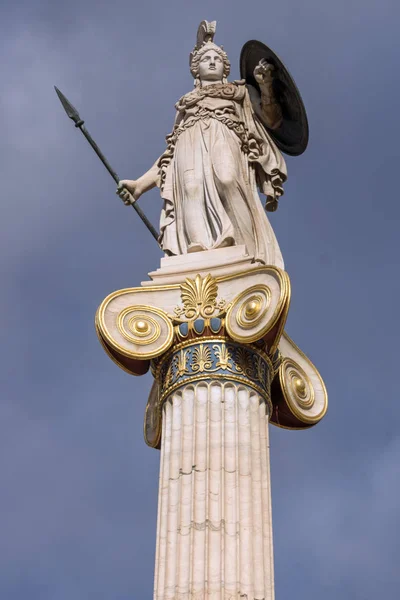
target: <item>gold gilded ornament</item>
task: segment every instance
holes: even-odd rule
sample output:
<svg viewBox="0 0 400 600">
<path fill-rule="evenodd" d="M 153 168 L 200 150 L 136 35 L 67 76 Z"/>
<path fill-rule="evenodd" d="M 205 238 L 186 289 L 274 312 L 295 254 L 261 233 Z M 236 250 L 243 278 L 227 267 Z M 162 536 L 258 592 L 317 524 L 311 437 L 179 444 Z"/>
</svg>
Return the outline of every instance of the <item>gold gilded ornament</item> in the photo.
<svg viewBox="0 0 400 600">
<path fill-rule="evenodd" d="M 226 324 L 229 335 L 235 340 L 250 343 L 259 339 L 263 336 L 270 327 L 270 320 L 268 316 L 271 306 L 272 295 L 271 290 L 267 285 L 259 283 L 245 290 L 238 295 L 230 305 L 227 311 Z M 271 317 L 276 316 L 271 313 Z"/>
<path fill-rule="evenodd" d="M 225 343 L 220 344 L 222 345 L 213 345 L 214 352 L 217 358 L 216 367 L 223 369 L 232 369 L 232 350 L 227 347 Z"/>
<path fill-rule="evenodd" d="M 194 320 L 200 317 L 205 318 L 213 316 L 216 311 L 222 312 L 226 304 L 224 300 L 217 301 L 218 289 L 217 281 L 209 273 L 204 279 L 198 274 L 194 280 L 187 277 L 184 283 L 180 285 L 181 293 L 181 298 L 183 306 L 174 308 L 174 317 L 180 318 L 183 314 L 186 319 Z"/>
<path fill-rule="evenodd" d="M 256 326 L 262 319 L 269 307 L 271 298 L 271 292 L 267 286 L 262 286 L 265 288 L 259 293 L 253 294 L 245 301 L 243 303 L 237 312 L 236 319 L 237 324 L 244 329 L 250 329 Z M 245 292 L 248 293 L 253 288 L 251 288 Z M 255 286 L 256 290 L 257 286 Z"/>
<path fill-rule="evenodd" d="M 304 381 L 304 380 L 299 377 L 295 377 L 292 381 L 293 388 L 294 388 L 298 396 L 302 398 L 306 397 L 306 385 Z"/>
<path fill-rule="evenodd" d="M 212 368 L 212 362 L 211 351 L 208 345 L 204 344 L 201 344 L 193 350 L 192 367 L 192 373 L 203 372 Z"/>
<path fill-rule="evenodd" d="M 282 390 L 287 404 L 291 412 L 299 419 L 303 422 L 312 424 L 319 421 L 321 417 L 320 415 L 315 416 L 309 411 L 314 408 L 315 400 L 315 392 L 311 380 L 301 366 L 291 358 L 285 358 L 282 362 L 279 371 L 279 376 Z"/>
<path fill-rule="evenodd" d="M 261 309 L 261 297 L 259 296 L 253 296 L 246 304 L 244 313 L 246 318 L 251 319 L 255 318 L 259 313 Z"/>
<path fill-rule="evenodd" d="M 127 307 L 118 315 L 117 326 L 121 334 L 130 342 L 141 345 L 147 345 L 151 344 L 158 339 L 161 333 L 161 329 L 159 324 L 155 318 L 147 314 L 143 313 L 136 314 L 126 322 L 126 318 L 132 311 L 132 307 Z"/>
<path fill-rule="evenodd" d="M 140 320 L 136 320 L 132 325 L 130 322 L 130 327 L 133 331 L 139 335 L 146 335 L 149 330 L 150 327 L 148 322 L 146 321 Z"/>
<path fill-rule="evenodd" d="M 110 295 L 99 308 L 96 315 L 96 327 L 100 336 L 112 349 L 126 357 L 141 360 L 153 359 L 167 351 L 173 343 L 174 335 L 174 327 L 168 315 L 158 307 L 146 305 L 130 305 L 117 312 L 109 309 L 109 303 L 116 295 Z"/>
<path fill-rule="evenodd" d="M 304 409 L 309 409 L 314 405 L 315 397 L 314 390 L 310 380 L 302 368 L 296 364 L 296 368 L 288 370 L 288 376 L 291 388 L 300 407 Z"/>
<path fill-rule="evenodd" d="M 187 363 L 188 365 L 189 355 L 190 351 L 182 349 L 181 349 L 179 353 L 175 355 L 176 361 L 176 368 L 177 374 L 179 377 L 184 375 L 184 374 L 188 373 L 188 368 Z"/>
<path fill-rule="evenodd" d="M 272 364 L 268 356 L 259 348 L 250 345 L 245 347 L 221 336 L 216 336 L 200 340 L 187 340 L 178 344 L 163 356 L 153 362 L 152 367 L 153 374 L 160 386 L 160 403 L 164 402 L 173 391 L 185 385 L 207 379 L 239 382 L 256 390 L 268 404 L 272 412 L 272 406 L 270 398 L 270 382 L 273 371 Z"/>
</svg>

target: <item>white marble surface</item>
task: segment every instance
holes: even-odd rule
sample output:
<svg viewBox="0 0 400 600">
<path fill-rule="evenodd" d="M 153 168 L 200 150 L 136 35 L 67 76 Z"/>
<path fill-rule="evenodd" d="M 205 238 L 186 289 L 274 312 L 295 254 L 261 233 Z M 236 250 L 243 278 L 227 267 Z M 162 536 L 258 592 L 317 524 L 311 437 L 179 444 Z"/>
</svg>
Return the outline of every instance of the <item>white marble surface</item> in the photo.
<svg viewBox="0 0 400 600">
<path fill-rule="evenodd" d="M 250 600 L 274 600 L 274 588 L 268 425 L 265 404 L 255 392 L 241 385 L 230 383 L 224 385 L 200 383 L 196 386 L 190 385 L 173 394 L 164 405 L 161 457 L 154 600 L 236 600 L 240 598 Z"/>
<path fill-rule="evenodd" d="M 164 257 L 161 259 L 160 266 L 157 270 L 149 273 L 151 280 L 142 282 L 143 287 L 155 285 L 174 284 L 185 280 L 186 277 L 199 273 L 203 276 L 209 273 L 216 277 L 244 271 L 260 266 L 260 263 L 252 262 L 251 257 L 247 253 L 245 245 L 238 245 L 225 248 L 222 248 L 178 256 Z"/>
<path fill-rule="evenodd" d="M 176 102 L 176 116 L 171 134 L 167 138 L 167 147 L 149 170 L 136 179 L 125 179 L 119 182 L 117 192 L 126 204 L 134 203 L 143 194 L 158 185 L 164 205 L 161 212 L 159 243 L 168 256 L 189 255 L 215 249 L 245 245 L 250 258 L 284 269 L 281 252 L 273 230 L 257 192 L 265 195 L 268 208 L 276 209 L 287 177 L 286 163 L 269 130 L 280 125 L 282 114 L 273 90 L 273 67 L 263 60 L 255 67 L 254 75 L 262 91 L 258 104 L 268 127 L 264 127 L 256 116 L 245 79 L 229 82 L 230 63 L 224 48 L 214 43 L 215 22 L 202 21 L 199 27 L 196 45 L 190 57 L 190 69 L 194 79 L 194 88 Z"/>
</svg>

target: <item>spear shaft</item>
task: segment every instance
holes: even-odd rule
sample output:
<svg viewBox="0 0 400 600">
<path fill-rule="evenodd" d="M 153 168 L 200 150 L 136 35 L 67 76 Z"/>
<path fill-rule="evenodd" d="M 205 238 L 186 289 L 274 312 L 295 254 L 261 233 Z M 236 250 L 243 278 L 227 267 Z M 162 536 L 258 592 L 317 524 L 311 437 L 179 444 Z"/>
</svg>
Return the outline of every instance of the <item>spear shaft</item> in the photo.
<svg viewBox="0 0 400 600">
<path fill-rule="evenodd" d="M 116 183 L 118 184 L 120 180 L 116 172 L 111 167 L 109 163 L 84 125 L 84 120 L 81 119 L 79 113 L 57 87 L 54 86 L 57 94 L 69 118 L 73 120 L 76 128 L 80 129 L 80 130 L 104 165 Z M 137 213 L 156 241 L 158 241 L 158 233 L 139 206 L 135 203 L 131 204 L 131 205 Z"/>
</svg>

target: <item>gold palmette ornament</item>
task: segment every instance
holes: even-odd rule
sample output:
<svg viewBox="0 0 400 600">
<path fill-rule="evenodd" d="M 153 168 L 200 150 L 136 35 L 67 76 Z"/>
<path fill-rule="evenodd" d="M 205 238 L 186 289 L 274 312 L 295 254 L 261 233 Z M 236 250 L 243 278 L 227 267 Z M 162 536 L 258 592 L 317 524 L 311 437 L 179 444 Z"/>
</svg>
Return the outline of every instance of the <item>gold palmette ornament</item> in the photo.
<svg viewBox="0 0 400 600">
<path fill-rule="evenodd" d="M 216 280 L 208 274 L 204 279 L 198 274 L 195 279 L 187 278 L 184 283 L 180 286 L 182 302 L 183 306 L 177 306 L 174 310 L 174 317 L 178 319 L 183 316 L 188 320 L 194 320 L 200 317 L 207 318 L 213 316 L 216 311 L 223 312 L 226 306 L 225 300 L 221 300 L 217 301 L 218 287 Z"/>
</svg>

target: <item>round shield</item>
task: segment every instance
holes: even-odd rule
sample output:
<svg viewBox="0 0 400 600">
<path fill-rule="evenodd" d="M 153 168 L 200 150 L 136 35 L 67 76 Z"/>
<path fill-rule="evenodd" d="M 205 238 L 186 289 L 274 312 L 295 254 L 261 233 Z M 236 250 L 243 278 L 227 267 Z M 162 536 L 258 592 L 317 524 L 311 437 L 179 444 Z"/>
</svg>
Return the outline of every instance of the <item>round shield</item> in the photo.
<svg viewBox="0 0 400 600">
<path fill-rule="evenodd" d="M 273 87 L 276 99 L 282 107 L 283 121 L 279 128 L 269 129 L 267 123 L 263 120 L 258 106 L 254 106 L 254 110 L 281 151 L 294 156 L 302 154 L 306 149 L 308 142 L 308 123 L 305 108 L 298 89 L 290 74 L 281 61 L 273 51 L 261 42 L 252 39 L 243 46 L 240 58 L 240 67 L 241 77 L 246 80 L 246 83 L 256 89 L 260 98 L 260 89 L 253 73 L 260 60 L 265 59 L 275 67 L 273 74 Z"/>
</svg>

